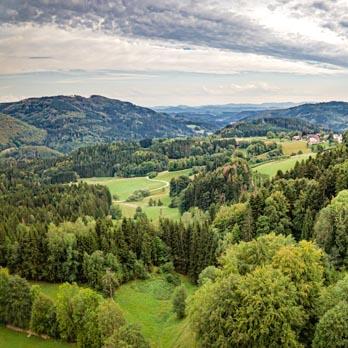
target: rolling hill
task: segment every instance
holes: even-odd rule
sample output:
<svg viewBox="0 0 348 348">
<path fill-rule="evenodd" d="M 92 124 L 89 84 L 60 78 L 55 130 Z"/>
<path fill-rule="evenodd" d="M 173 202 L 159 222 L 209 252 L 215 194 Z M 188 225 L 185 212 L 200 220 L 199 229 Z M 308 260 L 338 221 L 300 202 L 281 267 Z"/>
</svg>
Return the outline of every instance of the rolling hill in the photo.
<svg viewBox="0 0 348 348">
<path fill-rule="evenodd" d="M 158 107 L 154 107 L 154 110 L 174 115 L 178 119 L 184 122 L 196 124 L 207 131 L 215 131 L 233 122 L 236 122 L 246 117 L 244 112 L 250 112 L 268 110 L 288 108 L 299 104 L 291 103 L 264 103 L 262 104 L 236 104 L 214 105 L 208 105 L 192 107 L 193 106 L 180 106 Z"/>
<path fill-rule="evenodd" d="M 239 121 L 225 127 L 217 132 L 225 137 L 242 136 L 262 136 L 266 135 L 268 131 L 278 132 L 301 131 L 304 133 L 312 133 L 317 132 L 322 129 L 325 130 L 332 130 L 336 132 L 342 132 L 348 128 L 348 103 L 342 102 L 327 102 L 329 103 L 306 104 L 286 109 L 255 111 L 245 111 L 238 114 Z"/>
<path fill-rule="evenodd" d="M 271 118 L 247 119 L 243 120 L 227 126 L 216 133 L 224 137 L 243 137 L 266 136 L 269 131 L 277 133 L 281 132 L 300 131 L 306 134 L 319 132 L 322 128 L 303 119 L 289 118 L 283 118 L 269 117 Z"/>
<path fill-rule="evenodd" d="M 348 102 L 334 102 L 311 104 L 306 104 L 286 109 L 272 110 L 249 112 L 244 112 L 239 115 L 242 117 L 243 121 L 249 122 L 251 120 L 261 119 L 278 118 L 297 119 L 306 121 L 318 127 L 329 129 L 340 132 L 348 128 Z"/>
<path fill-rule="evenodd" d="M 81 146 L 98 143 L 114 141 L 118 139 L 136 139 L 160 137 L 172 137 L 195 134 L 193 129 L 188 126 L 186 122 L 177 119 L 170 115 L 163 113 L 158 113 L 150 109 L 137 106 L 130 103 L 98 96 L 92 96 L 88 98 L 77 96 L 55 96 L 53 97 L 31 98 L 17 102 L 0 104 L 0 112 L 26 123 L 41 130 L 42 134 L 48 133 L 43 144 L 53 149 L 63 152 L 68 152 Z"/>
</svg>

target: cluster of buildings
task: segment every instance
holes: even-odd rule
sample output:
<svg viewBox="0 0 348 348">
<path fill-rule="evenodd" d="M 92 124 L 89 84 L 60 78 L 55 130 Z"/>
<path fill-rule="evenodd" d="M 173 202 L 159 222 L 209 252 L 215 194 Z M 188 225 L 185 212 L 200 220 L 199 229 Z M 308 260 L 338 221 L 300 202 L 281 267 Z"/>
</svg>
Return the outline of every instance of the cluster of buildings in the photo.
<svg viewBox="0 0 348 348">
<path fill-rule="evenodd" d="M 326 140 L 327 140 L 328 136 L 327 136 L 324 138 L 321 137 L 321 134 L 317 133 L 318 134 L 310 134 L 303 136 L 297 135 L 292 138 L 295 141 L 306 140 L 309 146 L 310 145 L 315 145 L 321 143 L 321 141 Z M 333 141 L 337 142 L 338 143 L 342 143 L 342 134 L 333 134 Z"/>
</svg>

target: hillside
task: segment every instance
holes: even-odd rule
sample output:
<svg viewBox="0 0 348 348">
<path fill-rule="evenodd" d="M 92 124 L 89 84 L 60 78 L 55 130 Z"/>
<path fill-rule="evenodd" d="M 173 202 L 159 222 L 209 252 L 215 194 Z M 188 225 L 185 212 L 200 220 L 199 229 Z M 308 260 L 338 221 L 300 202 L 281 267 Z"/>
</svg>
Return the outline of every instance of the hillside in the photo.
<svg viewBox="0 0 348 348">
<path fill-rule="evenodd" d="M 251 112 L 269 110 L 288 108 L 299 104 L 289 103 L 264 103 L 262 104 L 236 104 L 214 105 L 208 105 L 192 107 L 193 106 L 178 106 L 158 107 L 154 107 L 154 110 L 174 115 L 178 119 L 184 122 L 197 124 L 206 131 L 215 131 L 229 124 L 240 120 L 246 117 L 244 112 Z"/>
<path fill-rule="evenodd" d="M 92 96 L 88 98 L 77 96 L 53 96 L 55 97 L 32 98 L 12 103 L 0 103 L 0 111 L 24 122 L 47 131 L 47 135 L 44 145 L 62 152 L 66 152 L 84 145 L 105 142 L 110 142 L 120 139 L 135 139 L 161 137 L 172 137 L 192 134 L 194 132 L 184 122 L 164 113 L 158 113 L 150 109 L 137 106 L 130 103 L 98 96 Z"/>
<path fill-rule="evenodd" d="M 46 136 L 46 131 L 37 128 L 26 123 L 4 114 L 0 114 L 0 150 L 8 148 L 14 146 L 19 146 L 23 144 L 28 144 L 35 145 L 42 144 Z"/>
<path fill-rule="evenodd" d="M 245 119 L 241 121 L 227 126 L 217 133 L 223 137 L 245 137 L 262 136 L 266 136 L 269 131 L 276 133 L 283 132 L 296 131 L 300 131 L 306 134 L 310 133 L 314 133 L 320 131 L 320 127 L 315 124 L 313 124 L 302 119 L 290 118 L 271 118 L 250 119 Z"/>
<path fill-rule="evenodd" d="M 286 109 L 261 111 L 244 112 L 239 115 L 246 121 L 258 119 L 275 118 L 301 119 L 316 125 L 316 126 L 328 129 L 332 129 L 334 131 L 340 132 L 348 128 L 348 103 L 344 102 L 327 102 L 329 103 L 306 104 Z"/>
</svg>

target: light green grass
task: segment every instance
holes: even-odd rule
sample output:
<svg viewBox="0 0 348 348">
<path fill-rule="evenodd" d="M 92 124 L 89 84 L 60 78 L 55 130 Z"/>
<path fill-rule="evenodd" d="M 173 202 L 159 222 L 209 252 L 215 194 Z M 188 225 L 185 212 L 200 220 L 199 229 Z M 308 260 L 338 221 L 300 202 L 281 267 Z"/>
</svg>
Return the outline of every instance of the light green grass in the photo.
<svg viewBox="0 0 348 348">
<path fill-rule="evenodd" d="M 53 300 L 55 300 L 57 296 L 59 285 L 60 287 L 60 284 L 44 282 L 40 281 L 30 281 L 30 284 L 33 285 L 38 285 L 43 293 Z"/>
<path fill-rule="evenodd" d="M 192 332 L 187 317 L 183 320 L 178 320 L 172 310 L 172 296 L 175 289 L 174 286 L 165 281 L 162 275 L 153 275 L 148 280 L 135 280 L 122 285 L 116 292 L 115 297 L 115 301 L 119 304 L 124 315 L 127 321 L 131 323 L 140 325 L 142 332 L 153 348 L 195 348 L 195 338 Z M 44 293 L 52 299 L 56 299 L 58 290 L 60 284 L 52 284 L 44 282 L 31 282 L 31 284 L 39 285 Z M 40 348 L 71 347 L 71 345 L 64 344 L 58 341 L 44 341 L 45 345 L 36 345 Z M 180 276 L 182 283 L 185 287 L 189 296 L 193 294 L 196 288 L 186 277 Z M 15 336 L 20 336 L 17 340 L 22 340 L 27 337 L 23 334 L 10 332 L 15 340 Z M 0 348 L 6 348 L 23 347 L 20 345 L 7 345 L 2 347 L 0 342 Z M 23 345 L 24 348 L 37 346 Z M 33 342 L 40 341 L 40 339 L 34 339 Z M 0 338 L 2 337 L 0 330 Z M 6 329 L 5 331 L 11 331 Z M 51 343 L 56 345 L 50 345 Z"/>
<path fill-rule="evenodd" d="M 195 338 L 190 329 L 187 317 L 183 320 L 178 320 L 172 310 L 172 296 L 174 289 L 173 285 L 169 284 L 160 276 L 153 276 L 152 278 L 142 281 L 138 280 L 130 282 L 120 287 L 115 294 L 116 301 L 120 306 L 128 322 L 139 324 L 144 335 L 151 342 L 151 347 L 158 348 L 191 348 L 196 347 Z M 194 292 L 195 288 L 186 278 L 182 277 L 182 282 L 190 295 Z"/>
<path fill-rule="evenodd" d="M 127 178 L 113 178 L 109 177 L 105 178 L 96 178 L 82 179 L 89 184 L 100 184 L 108 187 L 112 195 L 117 195 L 121 201 L 126 200 L 135 190 L 144 189 L 150 190 L 151 195 L 143 200 L 138 202 L 117 202 L 121 207 L 123 216 L 128 217 L 134 216 L 137 206 L 141 207 L 148 217 L 153 220 L 157 220 L 161 217 L 171 218 L 172 219 L 179 219 L 180 215 L 178 208 L 168 208 L 171 200 L 169 196 L 169 183 L 172 178 L 182 175 L 188 175 L 192 172 L 190 168 L 185 170 L 171 172 L 165 171 L 160 173 L 153 179 L 149 179 L 145 177 Z M 148 203 L 151 198 L 156 200 L 160 199 L 164 206 L 157 206 L 149 207 Z"/>
<path fill-rule="evenodd" d="M 150 190 L 157 189 L 165 185 L 159 181 L 150 180 L 146 177 L 126 178 L 118 178 L 105 177 L 101 178 L 82 179 L 89 184 L 99 184 L 104 185 L 108 187 L 112 195 L 116 194 L 120 200 L 126 200 L 134 191 L 142 189 L 146 189 Z"/>
<path fill-rule="evenodd" d="M 253 168 L 254 171 L 259 173 L 269 175 L 270 177 L 274 177 L 277 174 L 278 170 L 282 170 L 284 172 L 291 169 L 295 166 L 296 162 L 308 159 L 311 155 L 313 157 L 316 155 L 312 153 L 308 153 L 301 155 L 293 156 L 287 159 L 276 161 L 269 162 Z"/>
<path fill-rule="evenodd" d="M 77 345 L 65 343 L 65 342 L 50 339 L 46 340 L 34 336 L 28 337 L 26 333 L 17 332 L 4 327 L 0 327 L 0 348 L 73 348 Z"/>
</svg>

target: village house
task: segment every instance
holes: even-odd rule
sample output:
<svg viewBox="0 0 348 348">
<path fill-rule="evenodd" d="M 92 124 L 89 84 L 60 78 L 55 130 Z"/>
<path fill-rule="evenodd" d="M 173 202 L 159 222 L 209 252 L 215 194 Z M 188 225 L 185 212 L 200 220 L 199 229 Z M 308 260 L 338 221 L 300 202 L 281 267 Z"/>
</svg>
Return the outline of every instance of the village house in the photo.
<svg viewBox="0 0 348 348">
<path fill-rule="evenodd" d="M 313 145 L 321 143 L 320 142 L 320 135 L 318 134 L 310 134 L 308 135 L 307 136 L 307 142 L 309 145 Z"/>
<path fill-rule="evenodd" d="M 343 138 L 342 134 L 334 134 L 333 136 L 333 140 L 338 143 L 342 143 Z"/>
</svg>

